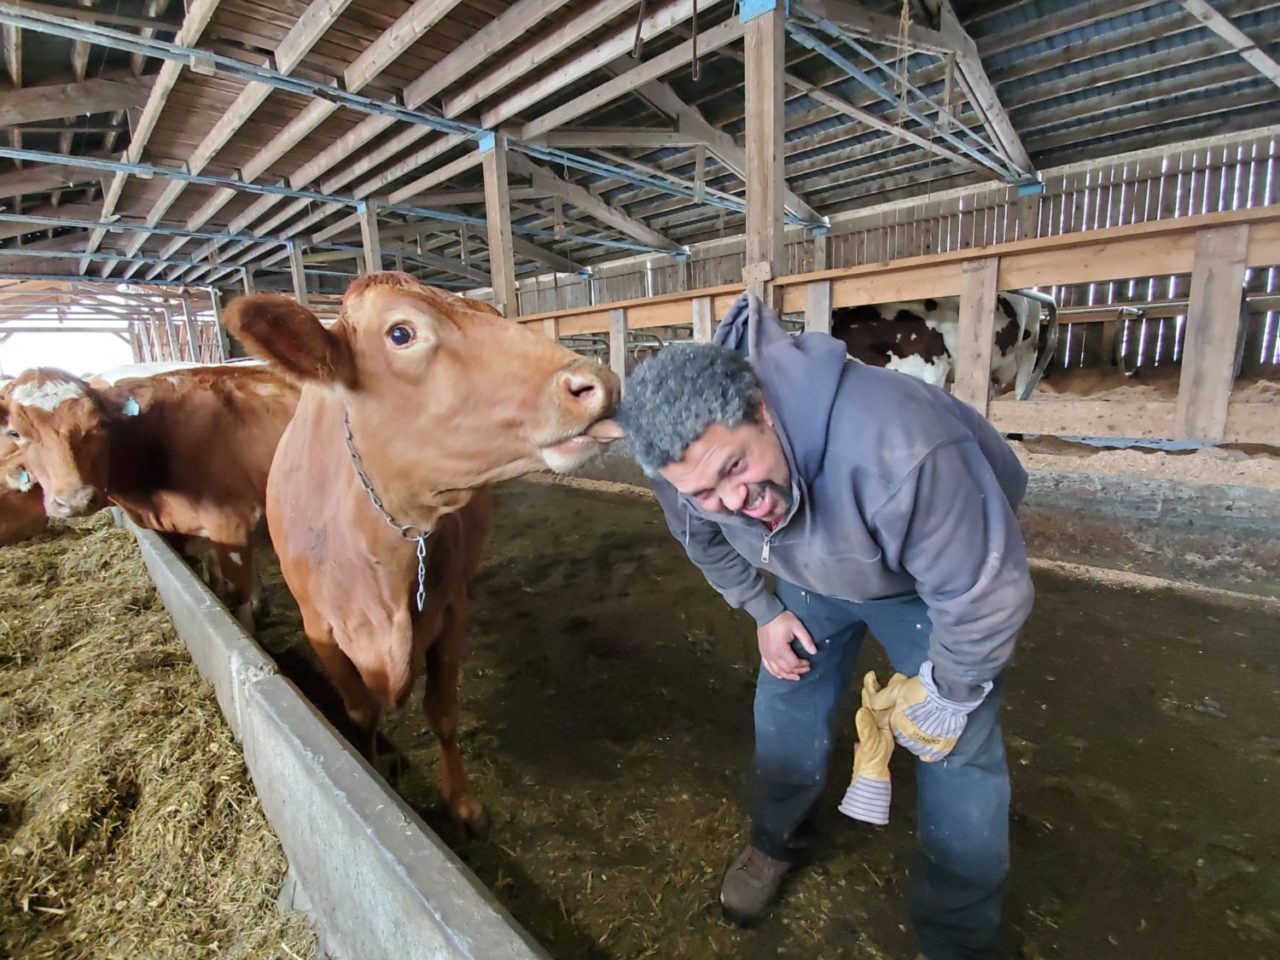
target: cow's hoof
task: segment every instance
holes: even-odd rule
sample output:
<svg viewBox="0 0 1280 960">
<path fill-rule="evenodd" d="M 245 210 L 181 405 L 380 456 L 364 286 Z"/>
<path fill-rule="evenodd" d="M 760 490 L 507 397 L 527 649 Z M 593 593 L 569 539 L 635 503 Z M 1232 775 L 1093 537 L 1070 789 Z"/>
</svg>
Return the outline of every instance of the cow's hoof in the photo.
<svg viewBox="0 0 1280 960">
<path fill-rule="evenodd" d="M 450 812 L 454 818 L 462 827 L 468 836 L 477 837 L 487 836 L 490 828 L 490 821 L 487 812 L 475 797 L 469 793 L 449 804 Z"/>
</svg>

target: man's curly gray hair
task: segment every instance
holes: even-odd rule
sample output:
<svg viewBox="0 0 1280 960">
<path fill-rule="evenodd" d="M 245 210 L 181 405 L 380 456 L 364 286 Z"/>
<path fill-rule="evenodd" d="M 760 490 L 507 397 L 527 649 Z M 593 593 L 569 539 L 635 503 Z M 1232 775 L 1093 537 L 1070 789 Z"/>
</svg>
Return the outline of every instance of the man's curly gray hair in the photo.
<svg viewBox="0 0 1280 960">
<path fill-rule="evenodd" d="M 707 343 L 671 345 L 638 366 L 628 381 L 618 418 L 626 433 L 634 457 L 647 475 L 654 476 L 661 468 L 683 459 L 686 451 L 715 422 L 732 429 L 744 423 L 758 421 L 761 409 L 760 384 L 752 367 L 741 355 L 727 348 Z"/>
</svg>

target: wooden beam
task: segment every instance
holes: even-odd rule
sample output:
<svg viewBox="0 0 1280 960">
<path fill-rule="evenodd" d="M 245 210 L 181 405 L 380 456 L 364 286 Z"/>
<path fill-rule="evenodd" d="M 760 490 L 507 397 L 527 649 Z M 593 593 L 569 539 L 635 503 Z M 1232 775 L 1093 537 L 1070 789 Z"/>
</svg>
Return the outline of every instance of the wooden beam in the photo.
<svg viewBox="0 0 1280 960">
<path fill-rule="evenodd" d="M 669 85 L 658 81 L 652 81 L 639 88 L 638 94 L 661 112 L 677 120 L 680 132 L 696 138 L 707 146 L 716 157 L 746 183 L 746 152 L 733 137 L 709 123 L 698 109 L 682 100 Z M 796 215 L 815 222 L 821 220 L 820 215 L 799 195 L 783 182 L 785 208 Z M 636 63 L 627 57 L 625 62 Z"/>
<path fill-rule="evenodd" d="M 519 90 L 481 114 L 484 127 L 493 128 L 593 71 L 601 68 L 632 49 L 637 30 L 633 24 L 627 24 L 544 77 L 521 86 Z M 639 32 L 642 39 L 649 39 L 688 19 L 692 14 L 696 2 L 701 13 L 719 4 L 724 0 L 674 0 L 648 16 L 641 22 Z M 574 106 L 568 112 L 562 108 L 535 121 L 533 126 L 527 124 L 520 135 L 520 140 L 553 129 L 595 108 L 581 97 L 571 102 Z M 669 57 L 667 52 L 652 58 L 668 64 L 666 69 L 654 74 L 651 79 L 688 61 L 690 51 L 688 43 L 679 45 L 684 50 L 683 59 Z M 725 31 L 718 27 L 703 35 L 709 48 L 717 42 L 709 38 L 711 34 L 719 36 L 732 31 L 732 26 Z M 606 103 L 618 94 L 612 94 L 595 102 L 595 106 Z"/>
<path fill-rule="evenodd" d="M 1246 61 L 1260 73 L 1276 85 L 1280 87 L 1280 65 L 1269 55 L 1258 47 L 1256 43 L 1206 0 L 1182 0 L 1183 7 L 1212 31 L 1220 37 Z"/>
<path fill-rule="evenodd" d="M 961 24 L 949 0 L 939 0 L 940 34 L 953 46 L 961 81 L 970 93 L 970 100 L 1005 157 L 1015 165 L 1020 172 L 1029 176 L 1034 173 L 1034 168 L 1025 148 L 984 68 L 978 48 Z"/>
<path fill-rule="evenodd" d="M 965 262 L 959 308 L 958 351 L 952 393 L 985 416 L 989 401 L 991 377 L 991 357 L 993 346 L 991 319 L 997 308 L 997 280 L 999 265 L 998 258 L 989 257 Z"/>
<path fill-rule="evenodd" d="M 137 123 L 133 125 L 129 148 L 125 154 L 126 162 L 137 163 L 142 160 L 146 146 L 169 96 L 179 77 L 182 67 L 177 61 L 164 61 L 154 82 Z M 191 0 L 181 28 L 173 39 L 177 45 L 194 46 L 216 10 L 220 0 Z M 109 217 L 114 214 L 129 175 L 123 172 L 117 172 L 104 192 L 103 217 Z M 86 254 L 96 251 L 106 231 L 99 229 L 93 231 L 86 246 Z M 80 262 L 79 271 L 84 274 L 89 263 L 87 259 Z"/>
<path fill-rule="evenodd" d="M 0 94 L 0 127 L 120 110 L 135 106 L 144 101 L 151 85 L 150 78 L 128 78 L 119 80 L 93 79 L 80 82 L 29 87 Z"/>
<path fill-rule="evenodd" d="M 680 245 L 627 214 L 609 205 L 602 199 L 584 188 L 565 180 L 523 156 L 516 154 L 511 161 L 517 173 L 529 175 L 535 189 L 563 199 L 603 223 L 641 242 L 659 249 L 674 251 L 680 249 Z"/>
<path fill-rule="evenodd" d="M 436 169 L 389 194 L 388 201 L 393 204 L 402 203 L 481 164 L 484 155 L 477 151 L 470 151 L 455 160 Z"/>
<path fill-rule="evenodd" d="M 745 99 L 747 120 L 746 223 L 744 280 L 752 292 L 764 299 L 772 280 L 785 272 L 784 222 L 782 192 L 782 147 L 784 139 L 784 70 L 785 13 L 776 5 L 772 10 L 758 14 L 746 23 L 745 49 Z"/>
<path fill-rule="evenodd" d="M 423 252 L 413 252 L 406 255 L 411 259 L 436 269 L 451 273 L 456 276 L 473 281 L 481 286 L 490 285 L 491 279 L 490 275 L 458 261 L 434 254 Z"/>
<path fill-rule="evenodd" d="M 1240 224 L 1199 232 L 1196 237 L 1177 403 L 1177 434 L 1181 439 L 1223 441 L 1241 329 L 1241 302 L 1249 240 L 1249 225 Z"/>
<path fill-rule="evenodd" d="M 806 332 L 831 333 L 832 319 L 832 286 L 830 280 L 815 280 L 805 285 L 804 327 Z"/>
<path fill-rule="evenodd" d="M 418 206 L 435 208 L 477 204 L 482 204 L 485 198 L 483 190 L 443 190 L 418 194 L 406 199 Z M 525 200 L 546 195 L 532 187 L 521 187 L 513 186 L 508 189 L 511 200 Z"/>
<path fill-rule="evenodd" d="M 490 280 L 496 308 L 506 317 L 515 317 L 519 311 L 516 289 L 508 187 L 507 147 L 505 137 L 495 133 L 487 143 L 482 142 L 481 146 L 486 197 L 486 215 L 490 264 Z"/>
<path fill-rule="evenodd" d="M 691 39 L 649 59 L 601 84 L 596 85 L 587 92 L 525 124 L 521 129 L 520 138 L 524 140 L 540 136 L 558 128 L 614 100 L 634 92 L 639 86 L 657 79 L 691 60 L 696 43 Z M 736 18 L 732 18 L 698 36 L 695 47 L 700 54 L 718 49 L 741 38 L 744 33 L 744 25 Z M 606 59 L 597 65 L 604 66 Z"/>
<path fill-rule="evenodd" d="M 363 273 L 381 272 L 382 268 L 382 250 L 377 221 L 377 204 L 361 201 L 357 212 L 360 222 L 363 252 Z"/>
<path fill-rule="evenodd" d="M 21 29 L 10 25 L 0 25 L 0 42 L 2 42 L 6 71 L 14 88 L 21 88 L 23 84 L 22 53 L 21 44 Z"/>
<path fill-rule="evenodd" d="M 587 148 L 598 147 L 630 147 L 635 148 L 677 146 L 692 146 L 703 141 L 690 133 L 677 130 L 633 129 L 575 129 L 563 128 L 548 133 L 529 142 L 546 146 Z"/>
<path fill-rule="evenodd" d="M 609 364 L 611 371 L 615 374 L 625 390 L 626 378 L 626 347 L 627 313 L 626 308 L 617 308 L 609 311 Z"/>
<path fill-rule="evenodd" d="M 518 49 L 516 53 L 477 79 L 461 92 L 444 100 L 444 113 L 446 117 L 456 117 L 466 110 L 487 99 L 516 81 L 524 81 L 538 66 L 554 62 L 555 58 L 599 28 L 635 6 L 634 0 L 601 0 L 588 6 L 573 18 L 558 22 L 556 28 L 531 45 Z"/>
<path fill-rule="evenodd" d="M 347 90 L 359 90 L 381 73 L 443 17 L 456 7 L 460 0 L 416 0 L 416 2 L 387 29 L 344 71 L 344 82 Z"/>
<path fill-rule="evenodd" d="M 518 235 L 513 235 L 513 250 L 515 254 L 527 259 L 539 261 L 560 272 L 569 273 L 576 273 L 582 271 L 582 265 L 571 259 L 541 246 Z"/>
<path fill-rule="evenodd" d="M 243 87 L 237 97 L 189 155 L 185 165 L 191 173 L 200 173 L 251 118 L 274 89 L 265 83 L 251 81 Z M 331 24 L 348 6 L 352 0 L 313 0 L 278 45 L 275 60 L 276 69 L 283 74 L 291 73 L 320 39 Z M 186 182 L 173 181 L 153 204 L 147 216 L 147 225 L 154 225 L 159 222 L 186 188 Z M 129 254 L 136 253 L 152 235 L 138 232 L 125 248 Z"/>
<path fill-rule="evenodd" d="M 309 301 L 302 254 L 300 245 L 296 242 L 290 242 L 288 246 L 288 254 L 290 261 L 290 269 L 295 296 L 295 298 L 299 304 L 306 306 Z"/>
<path fill-rule="evenodd" d="M 713 340 L 715 322 L 713 301 L 711 297 L 697 297 L 692 300 L 693 340 L 700 343 L 709 343 Z"/>
<path fill-rule="evenodd" d="M 805 0 L 803 5 L 806 10 L 836 24 L 849 33 L 882 43 L 897 46 L 900 39 L 899 18 L 876 13 L 851 0 Z M 937 52 L 945 52 L 952 49 L 949 39 L 939 32 L 912 22 L 909 27 L 907 38 L 909 48 Z"/>
<path fill-rule="evenodd" d="M 55 189 L 93 180 L 97 174 L 91 171 L 80 172 L 70 167 L 62 165 L 45 164 L 36 166 L 29 166 L 24 169 L 0 175 L 0 197 L 9 197 L 32 193 L 40 193 Z"/>
</svg>

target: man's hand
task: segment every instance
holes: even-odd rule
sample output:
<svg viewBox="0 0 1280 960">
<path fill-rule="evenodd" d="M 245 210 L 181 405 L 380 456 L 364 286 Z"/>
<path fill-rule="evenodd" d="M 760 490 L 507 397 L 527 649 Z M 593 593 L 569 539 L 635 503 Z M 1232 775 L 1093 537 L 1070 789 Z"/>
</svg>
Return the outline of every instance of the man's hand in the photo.
<svg viewBox="0 0 1280 960">
<path fill-rule="evenodd" d="M 883 689 L 870 691 L 871 706 L 878 716 L 883 710 L 888 712 L 891 729 L 897 742 L 925 762 L 935 762 L 942 759 L 951 752 L 967 724 L 967 716 L 979 706 L 993 687 L 990 682 L 983 685 L 982 698 L 962 704 L 940 696 L 933 678 L 933 664 L 925 660 L 918 676 L 910 678 L 896 672 Z"/>
<path fill-rule="evenodd" d="M 779 679 L 796 681 L 811 669 L 808 661 L 796 655 L 790 645 L 793 640 L 798 640 L 804 650 L 813 656 L 818 652 L 809 633 L 797 616 L 789 611 L 785 611 L 766 624 L 757 628 L 757 639 L 763 665 L 770 674 Z"/>
</svg>

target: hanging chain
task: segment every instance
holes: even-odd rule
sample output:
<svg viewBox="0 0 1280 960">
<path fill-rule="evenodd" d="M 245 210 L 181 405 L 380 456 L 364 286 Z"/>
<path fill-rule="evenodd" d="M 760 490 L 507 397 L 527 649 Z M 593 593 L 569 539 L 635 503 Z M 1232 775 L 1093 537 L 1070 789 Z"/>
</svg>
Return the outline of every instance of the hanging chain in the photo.
<svg viewBox="0 0 1280 960">
<path fill-rule="evenodd" d="M 432 531 L 418 526 L 398 523 L 386 508 L 374 488 L 372 482 L 365 471 L 363 461 L 355 446 L 350 426 L 349 411 L 344 409 L 344 426 L 346 447 L 360 483 L 375 508 L 387 524 L 393 528 L 404 540 L 416 542 L 417 566 L 417 608 L 420 613 L 424 609 L 426 594 L 426 565 L 427 543 Z"/>
</svg>

